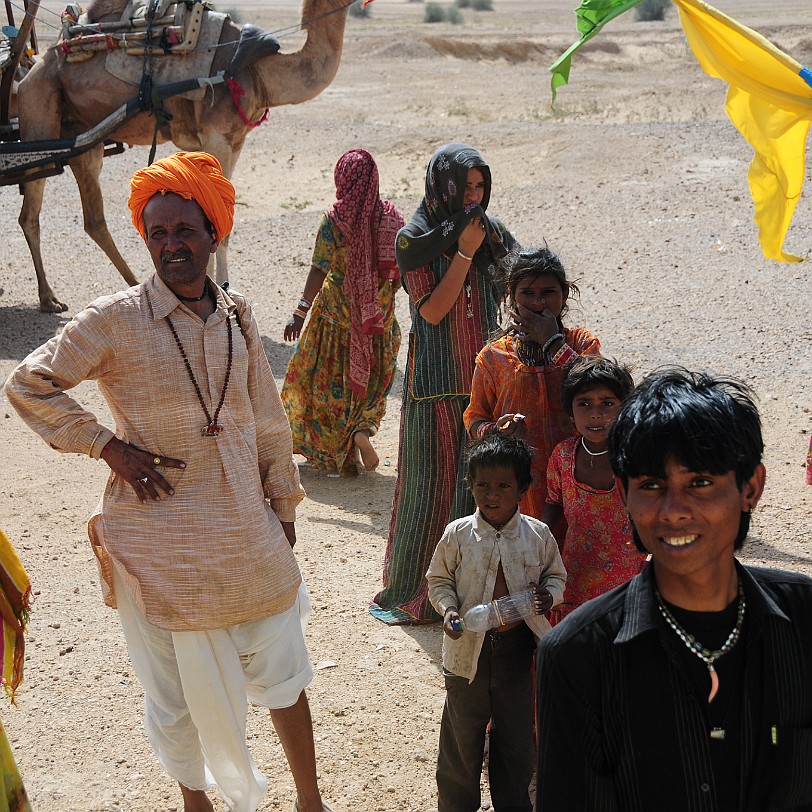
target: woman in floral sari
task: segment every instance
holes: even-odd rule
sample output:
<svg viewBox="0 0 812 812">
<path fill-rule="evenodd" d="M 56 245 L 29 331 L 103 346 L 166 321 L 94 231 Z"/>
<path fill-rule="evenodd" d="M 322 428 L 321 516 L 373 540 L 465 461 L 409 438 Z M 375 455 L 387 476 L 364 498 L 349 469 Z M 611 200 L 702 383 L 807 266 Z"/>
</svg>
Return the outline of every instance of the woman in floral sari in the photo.
<svg viewBox="0 0 812 812">
<path fill-rule="evenodd" d="M 287 369 L 281 395 L 292 430 L 294 450 L 323 471 L 356 474 L 358 462 L 368 469 L 375 469 L 379 460 L 370 440 L 378 429 L 385 412 L 386 398 L 393 381 L 401 335 L 394 311 L 394 300 L 400 277 L 395 257 L 395 236 L 405 220 L 392 202 L 380 200 L 377 165 L 369 153 L 357 148 L 344 154 L 335 166 L 336 202 L 323 216 L 316 239 L 311 268 L 304 287 L 304 293 L 284 331 L 285 341 L 299 340 Z M 309 310 L 310 316 L 307 326 L 302 329 Z"/>
</svg>

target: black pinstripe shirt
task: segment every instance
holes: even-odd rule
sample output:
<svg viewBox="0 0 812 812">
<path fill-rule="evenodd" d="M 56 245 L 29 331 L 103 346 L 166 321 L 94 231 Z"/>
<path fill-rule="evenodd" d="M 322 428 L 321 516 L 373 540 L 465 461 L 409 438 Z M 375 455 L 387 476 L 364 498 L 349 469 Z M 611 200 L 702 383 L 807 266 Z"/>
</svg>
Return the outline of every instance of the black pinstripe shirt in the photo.
<svg viewBox="0 0 812 812">
<path fill-rule="evenodd" d="M 715 776 L 713 747 L 721 744 L 710 737 L 707 697 L 700 696 L 686 661 L 687 650 L 666 625 L 657 609 L 651 565 L 628 583 L 584 605 L 542 639 L 537 662 L 539 744 L 537 812 L 711 812 L 731 808 L 749 812 L 788 810 L 812 812 L 812 579 L 794 573 L 745 567 L 738 564 L 747 602 L 739 667 L 739 688 L 731 705 L 736 718 L 726 719 L 727 745 L 738 749 L 738 776 Z"/>
</svg>

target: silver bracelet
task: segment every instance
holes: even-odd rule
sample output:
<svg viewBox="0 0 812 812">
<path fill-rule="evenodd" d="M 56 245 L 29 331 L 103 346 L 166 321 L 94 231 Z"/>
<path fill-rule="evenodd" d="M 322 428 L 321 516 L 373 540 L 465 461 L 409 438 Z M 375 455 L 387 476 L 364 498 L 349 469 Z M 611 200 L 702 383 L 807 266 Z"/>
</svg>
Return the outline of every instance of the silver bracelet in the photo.
<svg viewBox="0 0 812 812">
<path fill-rule="evenodd" d="M 298 307 L 304 310 L 305 312 L 308 311 L 311 306 L 311 303 L 307 301 L 303 296 L 298 303 Z"/>
<path fill-rule="evenodd" d="M 552 336 L 543 344 L 542 349 L 542 353 L 547 353 L 549 349 L 554 342 L 559 339 L 564 340 L 564 337 L 562 333 L 557 333 Z"/>
</svg>

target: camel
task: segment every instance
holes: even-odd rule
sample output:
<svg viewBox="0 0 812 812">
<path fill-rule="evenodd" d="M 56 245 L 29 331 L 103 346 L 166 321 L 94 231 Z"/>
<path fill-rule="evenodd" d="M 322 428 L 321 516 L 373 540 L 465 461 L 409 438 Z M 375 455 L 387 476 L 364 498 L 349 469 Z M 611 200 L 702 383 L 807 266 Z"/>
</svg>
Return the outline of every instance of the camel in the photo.
<svg viewBox="0 0 812 812">
<path fill-rule="evenodd" d="M 19 85 L 18 98 L 21 141 L 70 137 L 88 130 L 134 96 L 138 89 L 106 73 L 102 59 L 92 58 L 83 62 L 68 62 L 59 49 L 52 47 L 28 73 Z M 302 0 L 302 26 L 307 32 L 306 42 L 298 52 L 270 54 L 237 71 L 235 77 L 246 91 L 240 100 L 246 119 L 257 121 L 268 107 L 300 103 L 314 98 L 331 83 L 339 67 L 348 7 L 348 0 Z M 227 177 L 231 177 L 245 140 L 252 127 L 241 119 L 228 88 L 221 84 L 209 89 L 201 102 L 173 96 L 163 104 L 173 118 L 158 133 L 158 143 L 172 141 L 180 150 L 209 152 L 218 158 Z M 114 243 L 105 220 L 100 176 L 104 147 L 100 144 L 68 162 L 80 192 L 85 232 L 101 247 L 129 286 L 139 283 Z M 40 247 L 40 221 L 45 179 L 26 182 L 19 221 L 31 251 L 37 277 L 41 312 L 63 312 L 68 308 L 54 294 L 46 278 Z M 128 120 L 109 137 L 133 146 L 152 144 L 156 120 L 144 112 Z M 224 25 L 211 75 L 225 68 L 236 48 L 241 29 L 228 19 Z M 227 281 L 227 238 L 221 242 L 216 254 L 216 279 L 219 285 Z M 106 0 L 106 11 L 115 5 L 118 10 L 99 19 L 116 20 L 121 16 L 126 0 Z"/>
</svg>

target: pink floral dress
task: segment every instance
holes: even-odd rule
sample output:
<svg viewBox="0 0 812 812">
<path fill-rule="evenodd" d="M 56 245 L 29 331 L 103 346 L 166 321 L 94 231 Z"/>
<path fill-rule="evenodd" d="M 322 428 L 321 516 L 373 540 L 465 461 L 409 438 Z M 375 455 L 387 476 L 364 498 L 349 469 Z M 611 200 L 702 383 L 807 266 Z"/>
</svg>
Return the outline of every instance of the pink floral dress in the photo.
<svg viewBox="0 0 812 812">
<path fill-rule="evenodd" d="M 562 505 L 568 528 L 561 552 L 567 575 L 564 601 L 551 611 L 551 622 L 557 622 L 583 603 L 622 584 L 641 571 L 647 557 L 638 552 L 633 543 L 630 524 L 616 486 L 608 491 L 598 490 L 576 480 L 574 471 L 577 446 L 581 439 L 578 435 L 560 442 L 550 457 L 547 473 L 547 503 Z"/>
</svg>

